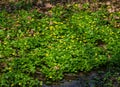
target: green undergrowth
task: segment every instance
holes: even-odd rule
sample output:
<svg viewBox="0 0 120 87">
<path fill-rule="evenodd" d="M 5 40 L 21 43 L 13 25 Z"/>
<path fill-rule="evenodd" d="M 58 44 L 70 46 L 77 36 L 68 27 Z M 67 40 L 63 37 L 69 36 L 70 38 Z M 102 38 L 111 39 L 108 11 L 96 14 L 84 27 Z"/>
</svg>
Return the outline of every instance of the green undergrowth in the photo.
<svg viewBox="0 0 120 87">
<path fill-rule="evenodd" d="M 35 10 L 30 11 L 22 10 L 17 10 L 12 13 L 8 13 L 5 11 L 0 12 L 0 63 L 4 65 L 4 67 L 0 69 L 1 70 L 0 81 L 1 87 L 17 87 L 15 86 L 24 87 L 36 87 L 42 84 L 42 80 L 38 80 L 42 77 L 46 81 L 54 81 L 63 79 L 65 73 L 76 73 L 80 71 L 86 72 L 99 67 L 100 66 L 108 64 L 119 64 L 120 59 L 120 29 L 114 27 L 111 21 L 105 20 L 109 15 L 112 19 L 113 14 L 109 14 L 106 10 L 102 9 L 98 10 L 99 11 L 92 12 L 88 10 L 79 10 L 77 4 L 71 6 L 67 6 L 66 8 L 59 6 L 55 7 L 49 11 L 48 10 L 49 15 L 45 15 L 40 13 Z M 118 11 L 117 15 L 120 15 Z"/>
</svg>

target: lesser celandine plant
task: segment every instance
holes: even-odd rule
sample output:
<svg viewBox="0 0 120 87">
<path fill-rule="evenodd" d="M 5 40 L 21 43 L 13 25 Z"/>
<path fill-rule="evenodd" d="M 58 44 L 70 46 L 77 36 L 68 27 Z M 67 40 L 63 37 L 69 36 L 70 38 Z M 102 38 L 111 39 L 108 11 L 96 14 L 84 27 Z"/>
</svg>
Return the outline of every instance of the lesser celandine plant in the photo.
<svg viewBox="0 0 120 87">
<path fill-rule="evenodd" d="M 34 86 L 41 85 L 42 81 L 40 80 L 41 76 L 48 81 L 54 81 L 63 79 L 65 73 L 76 73 L 80 71 L 86 72 L 99 67 L 108 63 L 115 63 L 119 64 L 120 42 L 120 29 L 115 27 L 108 21 L 103 19 L 107 18 L 108 13 L 104 10 L 99 10 L 95 12 L 88 11 L 84 10 L 79 10 L 77 3 L 71 7 L 69 4 L 67 8 L 57 6 L 50 10 L 51 16 L 41 14 L 35 10 L 31 11 L 21 10 L 16 11 L 13 13 L 8 13 L 5 11 L 0 12 L 0 59 L 3 61 L 0 61 L 2 63 L 6 66 L 0 70 L 2 70 L 0 77 L 0 81 L 1 87 L 14 87 L 18 86 L 23 87 L 29 86 L 33 87 Z"/>
</svg>

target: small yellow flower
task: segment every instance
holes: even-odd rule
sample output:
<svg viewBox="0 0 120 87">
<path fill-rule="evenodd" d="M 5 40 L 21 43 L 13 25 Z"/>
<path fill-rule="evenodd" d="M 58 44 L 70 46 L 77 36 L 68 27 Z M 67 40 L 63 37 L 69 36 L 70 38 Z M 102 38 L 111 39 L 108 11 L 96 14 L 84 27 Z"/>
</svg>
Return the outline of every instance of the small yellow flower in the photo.
<svg viewBox="0 0 120 87">
<path fill-rule="evenodd" d="M 74 40 L 71 40 L 71 42 L 74 42 Z"/>
<path fill-rule="evenodd" d="M 15 51 L 14 53 L 13 51 L 12 55 L 16 55 Z"/>
<path fill-rule="evenodd" d="M 52 36 L 55 38 L 57 38 L 57 36 Z"/>
<path fill-rule="evenodd" d="M 51 78 L 52 78 L 52 76 L 48 77 Z"/>
<path fill-rule="evenodd" d="M 52 12 L 52 10 L 48 11 L 51 12 Z"/>
<path fill-rule="evenodd" d="M 35 36 L 36 36 L 36 34 L 32 35 Z"/>
<path fill-rule="evenodd" d="M 79 40 L 79 38 L 75 38 L 78 40 Z"/>
<path fill-rule="evenodd" d="M 29 24 L 31 22 L 28 21 L 27 23 Z"/>
<path fill-rule="evenodd" d="M 59 23 L 55 21 L 52 23 L 57 24 Z"/>
<path fill-rule="evenodd" d="M 12 70 L 12 68 L 10 67 L 7 69 Z"/>
<path fill-rule="evenodd" d="M 63 44 L 66 44 L 66 42 L 63 42 Z"/>
<path fill-rule="evenodd" d="M 102 17 L 107 17 L 105 15 Z"/>
<path fill-rule="evenodd" d="M 64 38 L 66 36 L 61 36 L 61 38 Z"/>
<path fill-rule="evenodd" d="M 98 60 L 98 58 L 95 58 L 95 60 Z"/>
<path fill-rule="evenodd" d="M 62 22 L 59 24 L 64 24 Z"/>
<path fill-rule="evenodd" d="M 70 46 L 67 48 L 71 49 L 73 47 Z"/>
<path fill-rule="evenodd" d="M 61 48 L 63 46 L 58 46 L 58 48 Z"/>
<path fill-rule="evenodd" d="M 19 23 L 19 20 L 17 20 L 16 23 Z"/>
<path fill-rule="evenodd" d="M 40 33 L 43 35 L 44 35 L 44 32 Z"/>
<path fill-rule="evenodd" d="M 55 28 L 52 26 L 50 26 L 50 30 L 53 30 Z"/>
<path fill-rule="evenodd" d="M 48 46 L 48 48 L 52 48 L 52 46 Z"/>
<path fill-rule="evenodd" d="M 37 28 L 40 29 L 40 27 Z"/>
<path fill-rule="evenodd" d="M 74 37 L 75 36 L 71 36 L 72 40 Z"/>
<path fill-rule="evenodd" d="M 95 56 L 97 56 L 97 53 L 95 53 Z"/>
<path fill-rule="evenodd" d="M 45 56 L 49 56 L 48 52 L 47 54 L 46 52 Z"/>
<path fill-rule="evenodd" d="M 76 7 L 78 7 L 78 4 L 73 5 Z"/>
<path fill-rule="evenodd" d="M 32 18 L 31 21 L 34 21 L 34 18 Z"/>
<path fill-rule="evenodd" d="M 83 42 L 88 42 L 85 40 L 83 40 Z"/>
<path fill-rule="evenodd" d="M 48 28 L 49 27 L 44 28 L 47 30 Z"/>
<path fill-rule="evenodd" d="M 11 87 L 15 86 L 13 85 L 15 84 L 11 84 Z"/>
<path fill-rule="evenodd" d="M 114 32 L 110 32 L 111 36 L 113 33 Z"/>
<path fill-rule="evenodd" d="M 22 85 L 20 82 L 19 85 Z"/>
</svg>

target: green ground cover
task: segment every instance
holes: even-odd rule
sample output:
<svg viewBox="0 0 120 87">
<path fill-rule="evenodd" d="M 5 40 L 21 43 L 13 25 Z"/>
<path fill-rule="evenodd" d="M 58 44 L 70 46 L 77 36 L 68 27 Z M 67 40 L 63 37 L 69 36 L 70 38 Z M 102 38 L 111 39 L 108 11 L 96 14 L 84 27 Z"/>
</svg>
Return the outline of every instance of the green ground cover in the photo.
<svg viewBox="0 0 120 87">
<path fill-rule="evenodd" d="M 120 16 L 120 13 L 118 12 L 111 14 L 106 11 L 107 10 L 101 9 L 97 11 L 93 12 L 86 10 L 79 10 L 77 4 L 76 4 L 72 6 L 68 5 L 66 8 L 59 6 L 55 7 L 49 11 L 49 15 L 45 15 L 40 13 L 36 10 L 29 11 L 21 9 L 13 12 L 14 13 L 9 13 L 3 10 L 0 13 L 0 63 L 4 65 L 4 68 L 0 68 L 1 72 L 0 77 L 0 81 L 1 87 L 14 87 L 18 86 L 23 87 L 32 86 L 30 87 L 36 86 L 42 82 L 42 81 L 37 80 L 41 77 L 48 81 L 54 81 L 63 79 L 65 73 L 76 73 L 80 71 L 86 72 L 99 67 L 103 65 L 110 64 L 115 64 L 119 65 L 120 57 L 120 29 L 113 26 L 114 19 L 110 20 L 104 20 L 109 17 L 112 18 L 114 14 Z M 36 77 L 36 75 L 38 72 L 40 76 Z"/>
</svg>

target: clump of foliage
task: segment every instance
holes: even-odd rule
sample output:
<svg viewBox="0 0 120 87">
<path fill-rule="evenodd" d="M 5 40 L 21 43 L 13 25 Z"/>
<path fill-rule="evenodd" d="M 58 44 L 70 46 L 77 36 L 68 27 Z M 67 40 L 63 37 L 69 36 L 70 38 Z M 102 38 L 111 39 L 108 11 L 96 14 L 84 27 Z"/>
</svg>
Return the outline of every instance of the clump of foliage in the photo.
<svg viewBox="0 0 120 87">
<path fill-rule="evenodd" d="M 47 79 L 45 80 L 54 81 L 63 79 L 65 73 L 76 73 L 80 71 L 86 72 L 105 64 L 109 63 L 113 64 L 115 63 L 119 64 L 120 50 L 120 29 L 114 27 L 108 21 L 103 19 L 107 18 L 108 14 L 105 10 L 101 10 L 93 12 L 86 10 L 79 10 L 77 3 L 72 6 L 67 6 L 66 8 L 59 6 L 54 7 L 54 8 L 48 12 L 52 16 L 46 15 L 44 16 L 35 10 L 32 11 L 20 10 L 13 13 L 8 13 L 5 11 L 0 12 L 0 58 L 2 63 L 4 62 L 6 66 L 2 71 L 2 75 L 0 77 L 0 83 L 2 87 L 6 86 L 17 86 L 22 84 L 24 86 L 35 86 L 41 83 L 34 78 L 37 71 L 43 74 L 41 75 Z"/>
</svg>

